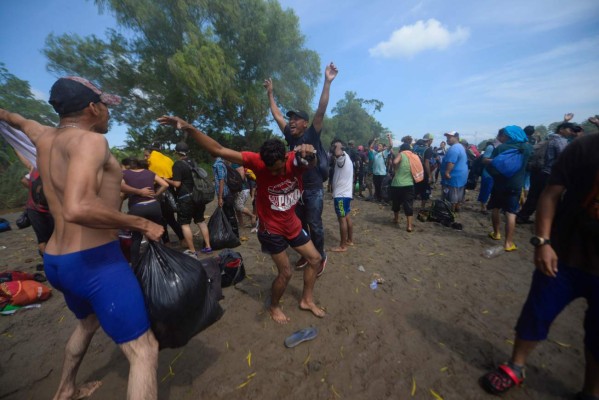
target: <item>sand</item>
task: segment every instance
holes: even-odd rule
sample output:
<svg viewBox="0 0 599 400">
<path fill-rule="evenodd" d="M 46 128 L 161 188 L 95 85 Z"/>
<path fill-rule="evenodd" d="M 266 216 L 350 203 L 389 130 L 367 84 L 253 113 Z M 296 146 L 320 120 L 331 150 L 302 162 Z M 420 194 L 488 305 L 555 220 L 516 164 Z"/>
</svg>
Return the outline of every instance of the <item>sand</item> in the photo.
<svg viewBox="0 0 599 400">
<path fill-rule="evenodd" d="M 356 244 L 345 253 L 330 253 L 327 269 L 316 285 L 315 300 L 329 313 L 323 320 L 297 308 L 302 288 L 302 272 L 296 271 L 283 298 L 283 307 L 291 322 L 285 326 L 274 323 L 265 309 L 275 269 L 270 257 L 261 253 L 257 237 L 244 227 L 240 233 L 249 239 L 236 249 L 242 253 L 249 277 L 235 287 L 225 288 L 222 306 L 226 311 L 222 319 L 192 339 L 184 348 L 162 350 L 159 357 L 158 382 L 159 399 L 436 399 L 492 399 L 480 389 L 477 378 L 511 355 L 513 328 L 527 294 L 532 272 L 531 225 L 518 226 L 515 238 L 520 250 L 488 260 L 480 256 L 483 249 L 498 244 L 487 237 L 490 230 L 490 216 L 481 214 L 473 192 L 458 218 L 465 230 L 459 231 L 430 222 L 417 222 L 414 233 L 406 233 L 404 216 L 399 227 L 393 226 L 391 208 L 359 200 L 351 202 Z M 0 399 L 49 399 L 59 383 L 64 346 L 76 322 L 58 291 L 38 309 L 20 311 L 12 316 L 0 316 Z M 507 399 L 566 399 L 581 389 L 584 374 L 583 317 L 586 304 L 580 300 L 571 304 L 555 321 L 547 341 L 542 343 L 529 359 L 525 384 L 508 394 Z M 78 383 L 99 379 L 104 383 L 91 399 L 125 399 L 129 364 L 116 345 L 100 330 L 93 339 L 78 375 Z M 35 265 L 40 262 L 32 229 L 16 230 L 14 222 L 18 214 L 3 215 L 12 223 L 14 231 L 0 233 L 0 271 L 19 270 L 35 273 Z M 326 193 L 324 219 L 327 248 L 338 246 L 338 226 L 330 195 Z M 283 340 L 296 330 L 311 326 L 318 328 L 318 337 L 288 350 Z M 376 273 L 385 280 L 374 290 L 368 286 Z M 292 250 L 288 250 L 293 263 L 298 257 Z"/>
</svg>

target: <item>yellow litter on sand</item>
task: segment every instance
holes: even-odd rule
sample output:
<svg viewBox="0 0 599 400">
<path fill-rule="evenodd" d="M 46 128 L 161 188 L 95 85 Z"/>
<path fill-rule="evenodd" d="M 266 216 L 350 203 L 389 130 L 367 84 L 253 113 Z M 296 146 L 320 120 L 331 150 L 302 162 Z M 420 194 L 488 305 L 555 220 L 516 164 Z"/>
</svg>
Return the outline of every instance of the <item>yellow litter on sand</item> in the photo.
<svg viewBox="0 0 599 400">
<path fill-rule="evenodd" d="M 552 341 L 562 347 L 568 348 L 572 346 L 569 344 L 553 340 L 555 341 Z"/>
<path fill-rule="evenodd" d="M 381 314 L 383 310 L 382 308 L 377 308 L 379 309 L 374 310 L 375 313 L 379 315 Z"/>
<path fill-rule="evenodd" d="M 252 354 L 251 353 L 251 349 L 248 353 L 248 355 L 246 357 L 247 362 L 249 367 L 251 367 L 251 358 Z"/>
<path fill-rule="evenodd" d="M 411 396 L 413 397 L 415 395 L 416 389 L 417 385 L 416 387 L 416 382 L 414 378 L 412 378 L 412 383 Z"/>
<path fill-rule="evenodd" d="M 507 343 L 511 345 L 514 345 L 514 341 L 510 339 L 507 339 L 505 340 L 506 342 Z"/>
<path fill-rule="evenodd" d="M 308 355 L 304 361 L 303 365 L 306 366 L 310 360 L 311 356 L 311 353 L 308 353 Z"/>
<path fill-rule="evenodd" d="M 439 370 L 442 372 L 446 372 L 448 369 L 448 367 L 443 367 Z"/>
<path fill-rule="evenodd" d="M 333 393 L 337 398 L 341 398 L 341 396 L 335 389 L 333 385 L 331 385 L 331 390 Z"/>
<path fill-rule="evenodd" d="M 247 380 L 239 385 L 238 385 L 236 389 L 240 389 L 244 387 L 249 384 L 249 383 L 253 378 L 256 374 L 255 372 L 253 373 L 252 373 L 247 376 Z"/>
<path fill-rule="evenodd" d="M 483 310 L 482 312 L 483 314 L 487 314 L 490 312 L 487 310 Z"/>
<path fill-rule="evenodd" d="M 431 394 L 433 395 L 436 400 L 443 400 L 443 398 L 437 393 L 433 390 L 431 389 L 429 389 Z"/>
</svg>

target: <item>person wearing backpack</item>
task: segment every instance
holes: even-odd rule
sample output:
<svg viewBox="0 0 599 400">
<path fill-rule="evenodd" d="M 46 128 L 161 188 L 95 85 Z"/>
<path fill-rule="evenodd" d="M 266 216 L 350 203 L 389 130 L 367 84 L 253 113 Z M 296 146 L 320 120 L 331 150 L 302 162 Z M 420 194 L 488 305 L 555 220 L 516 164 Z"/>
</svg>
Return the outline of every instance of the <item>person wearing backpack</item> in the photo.
<svg viewBox="0 0 599 400">
<path fill-rule="evenodd" d="M 239 238 L 239 228 L 235 210 L 235 195 L 228 184 L 228 175 L 232 173 L 223 159 L 218 156 L 212 166 L 213 169 L 215 185 L 215 191 L 218 201 L 218 205 L 223 211 L 228 220 L 235 235 Z"/>
<path fill-rule="evenodd" d="M 569 122 L 564 122 L 555 129 L 557 133 L 548 135 L 546 141 L 536 144 L 529 167 L 531 175 L 531 186 L 526 200 L 522 208 L 518 214 L 516 222 L 519 224 L 524 224 L 531 223 L 530 218 L 536 210 L 538 200 L 547 183 L 553 165 L 571 140 L 576 136 L 574 129 L 577 126 Z"/>
<path fill-rule="evenodd" d="M 273 84 L 271 79 L 265 79 L 264 84 L 269 101 L 270 111 L 286 140 L 290 151 L 303 144 L 311 144 L 317 151 L 318 164 L 316 168 L 307 169 L 303 178 L 304 189 L 301 200 L 295 209 L 298 216 L 302 222 L 304 229 L 309 232 L 311 238 L 322 257 L 322 270 L 324 270 L 327 260 L 327 256 L 325 251 L 324 228 L 322 220 L 322 215 L 324 204 L 324 193 L 323 182 L 329 179 L 329 157 L 321 142 L 321 136 L 325 114 L 329 101 L 331 84 L 338 74 L 338 68 L 332 62 L 325 67 L 324 82 L 318 105 L 311 124 L 309 124 L 309 117 L 306 112 L 298 109 L 287 111 L 286 115 L 289 119 L 288 123 L 275 101 L 273 91 Z M 300 258 L 295 264 L 298 269 L 302 268 L 308 264 L 304 258 Z"/>
<path fill-rule="evenodd" d="M 175 151 L 178 158 L 173 165 L 173 174 L 172 179 L 165 179 L 170 185 L 176 188 L 177 202 L 177 221 L 181 226 L 187 248 L 184 253 L 193 257 L 197 257 L 196 250 L 193 241 L 193 233 L 190 225 L 192 220 L 199 226 L 204 242 L 204 247 L 199 251 L 204 254 L 210 254 L 212 250 L 210 245 L 209 232 L 204 216 L 206 205 L 193 202 L 192 195 L 194 183 L 190 164 L 188 160 L 189 146 L 183 142 L 178 142 L 175 147 Z"/>
<path fill-rule="evenodd" d="M 43 256 L 47 243 L 51 236 L 54 229 L 54 220 L 49 211 L 48 204 L 43 192 L 42 182 L 37 168 L 32 166 L 31 167 L 29 174 L 24 177 L 21 182 L 28 190 L 28 196 L 26 204 L 26 210 L 27 216 L 30 221 L 36 236 L 38 244 L 38 248 L 39 254 Z"/>
<path fill-rule="evenodd" d="M 494 240 L 501 240 L 501 235 L 499 231 L 500 221 L 500 211 L 504 210 L 506 219 L 504 247 L 505 251 L 513 251 L 518 249 L 513 240 L 515 228 L 516 215 L 518 211 L 521 192 L 523 186 L 527 163 L 531 153 L 532 149 L 523 130 L 518 126 L 512 125 L 499 130 L 497 140 L 502 143 L 494 149 L 490 158 L 484 160 L 490 173 L 494 180 L 491 196 L 486 208 L 492 211 L 492 219 L 493 231 L 488 235 Z M 510 170 L 500 168 L 499 160 L 512 154 L 510 162 L 514 164 Z"/>
<path fill-rule="evenodd" d="M 424 179 L 420 182 L 416 183 L 414 188 L 416 197 L 421 199 L 421 208 L 423 211 L 426 207 L 426 202 L 431 198 L 431 185 L 433 178 L 432 166 L 435 155 L 431 146 L 434 139 L 434 137 L 430 132 L 424 135 L 423 139 L 417 141 L 412 151 L 420 158 L 424 171 Z"/>
</svg>

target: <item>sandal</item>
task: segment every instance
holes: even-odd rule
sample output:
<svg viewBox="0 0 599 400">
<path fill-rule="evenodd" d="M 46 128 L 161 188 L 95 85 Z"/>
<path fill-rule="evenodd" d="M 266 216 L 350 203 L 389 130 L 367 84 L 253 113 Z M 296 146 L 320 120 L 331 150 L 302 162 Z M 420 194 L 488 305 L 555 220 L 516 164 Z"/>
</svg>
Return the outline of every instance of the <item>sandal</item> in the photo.
<svg viewBox="0 0 599 400">
<path fill-rule="evenodd" d="M 488 235 L 491 239 L 496 240 L 501 240 L 501 235 L 500 233 L 494 234 L 496 233 L 492 232 Z"/>
<path fill-rule="evenodd" d="M 209 247 L 205 247 L 200 250 L 200 252 L 204 254 L 208 254 L 212 253 L 212 249 Z"/>
<path fill-rule="evenodd" d="M 518 386 L 523 382 L 524 378 L 518 378 L 515 372 L 506 364 L 502 364 L 495 370 L 486 374 L 480 379 L 480 383 L 483 389 L 489 393 L 494 394 L 503 394 L 514 386 Z"/>
<path fill-rule="evenodd" d="M 507 248 L 505 248 L 505 251 L 508 252 L 516 251 L 518 249 L 516 245 L 514 244 L 513 244 Z"/>
</svg>

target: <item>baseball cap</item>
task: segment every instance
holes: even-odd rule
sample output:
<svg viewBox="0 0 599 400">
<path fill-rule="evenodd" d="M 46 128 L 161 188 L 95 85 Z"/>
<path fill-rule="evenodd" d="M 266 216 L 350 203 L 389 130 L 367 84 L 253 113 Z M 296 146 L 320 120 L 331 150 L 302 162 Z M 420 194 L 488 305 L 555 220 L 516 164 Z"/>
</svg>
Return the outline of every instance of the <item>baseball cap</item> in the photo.
<svg viewBox="0 0 599 400">
<path fill-rule="evenodd" d="M 68 76 L 59 79 L 54 83 L 51 89 L 49 102 L 57 113 L 61 115 L 65 115 L 85 109 L 91 103 L 103 102 L 106 105 L 117 105 L 121 103 L 121 98 L 118 96 L 102 92 L 97 86 L 84 78 L 72 76 Z"/>
<path fill-rule="evenodd" d="M 301 110 L 289 110 L 286 114 L 287 117 L 290 118 L 294 115 L 304 120 L 308 121 L 309 119 L 308 115 L 305 111 Z"/>
<path fill-rule="evenodd" d="M 430 140 L 434 140 L 434 136 L 430 133 L 426 133 L 423 138 L 423 140 L 427 140 L 426 141 Z"/>
<path fill-rule="evenodd" d="M 176 144 L 175 149 L 176 152 L 181 154 L 186 155 L 189 150 L 189 146 L 184 142 L 180 142 Z"/>
<path fill-rule="evenodd" d="M 445 133 L 444 136 L 448 137 L 450 136 L 455 137 L 459 139 L 459 133 L 455 131 L 450 131 L 452 132 Z"/>
</svg>

